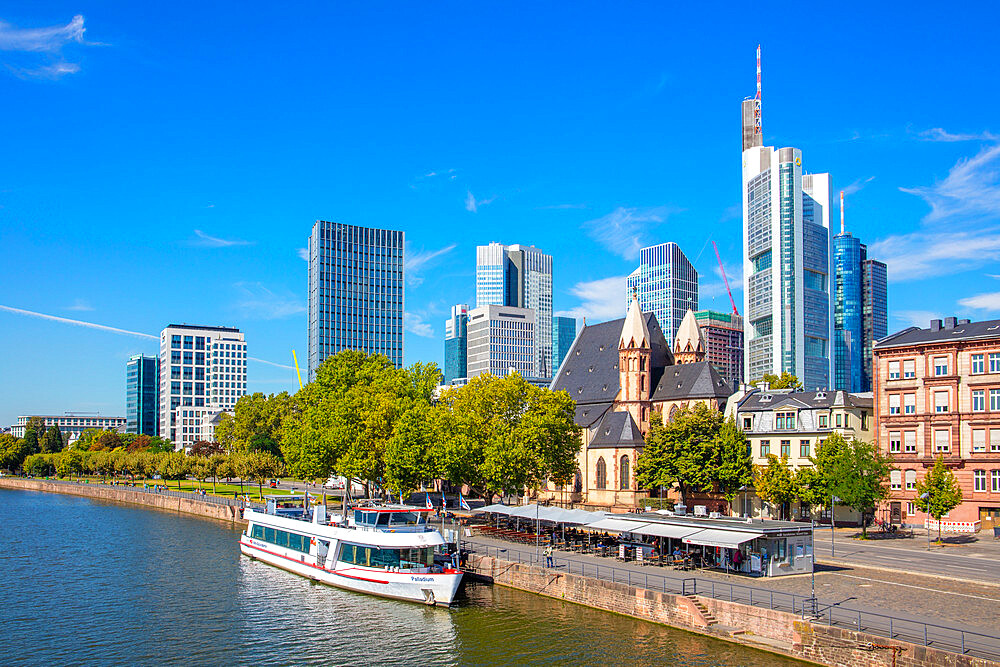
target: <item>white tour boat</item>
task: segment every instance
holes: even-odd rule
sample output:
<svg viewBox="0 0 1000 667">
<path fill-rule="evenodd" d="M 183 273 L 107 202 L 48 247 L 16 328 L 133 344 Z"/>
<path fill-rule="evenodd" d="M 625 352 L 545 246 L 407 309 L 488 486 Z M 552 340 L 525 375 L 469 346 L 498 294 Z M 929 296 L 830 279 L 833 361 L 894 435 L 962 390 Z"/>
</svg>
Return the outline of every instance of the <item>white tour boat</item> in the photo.
<svg viewBox="0 0 1000 667">
<path fill-rule="evenodd" d="M 326 516 L 326 506 L 320 504 L 307 508 L 303 497 L 271 496 L 264 512 L 248 509 L 243 513 L 248 525 L 240 540 L 241 552 L 248 556 L 311 579 L 342 588 L 391 598 L 450 606 L 462 581 L 462 573 L 451 558 L 445 565 L 435 565 L 434 552 L 446 543 L 441 533 L 427 524 L 429 509 L 402 505 L 351 506 L 346 520 L 340 515 Z"/>
</svg>

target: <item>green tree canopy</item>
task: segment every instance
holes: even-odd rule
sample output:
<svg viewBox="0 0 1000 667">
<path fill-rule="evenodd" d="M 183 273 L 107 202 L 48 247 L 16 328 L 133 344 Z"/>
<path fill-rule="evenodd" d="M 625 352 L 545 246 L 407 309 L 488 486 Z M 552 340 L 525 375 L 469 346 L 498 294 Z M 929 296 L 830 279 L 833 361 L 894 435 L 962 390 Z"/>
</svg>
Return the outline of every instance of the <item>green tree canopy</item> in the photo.
<svg viewBox="0 0 1000 667">
<path fill-rule="evenodd" d="M 835 432 L 829 436 L 818 446 L 815 457 L 811 458 L 814 468 L 811 472 L 801 471 L 798 476 L 801 497 L 808 502 L 830 507 L 831 496 L 839 497 L 839 502 L 861 513 L 863 517 L 873 515 L 878 503 L 888 497 L 889 491 L 887 483 L 892 466 L 891 459 L 884 455 L 874 445 L 858 440 L 848 440 Z M 862 534 L 867 537 L 867 521 L 862 520 Z"/>
<path fill-rule="evenodd" d="M 803 386 L 800 380 L 794 375 L 784 370 L 780 376 L 769 373 L 764 374 L 761 379 L 751 384 L 756 387 L 766 383 L 772 389 L 802 389 Z"/>
<path fill-rule="evenodd" d="M 690 492 L 711 490 L 716 474 L 718 437 L 723 421 L 722 413 L 698 402 L 694 407 L 678 411 L 669 423 L 663 424 L 659 412 L 652 415 L 650 428 L 643 451 L 636 464 L 636 479 L 639 484 L 647 488 L 677 485 L 682 501 L 686 505 Z M 731 472 L 739 474 L 736 468 L 727 468 Z"/>
<path fill-rule="evenodd" d="M 286 392 L 268 395 L 259 392 L 242 396 L 238 399 L 234 409 L 234 415 L 223 413 L 215 430 L 217 441 L 229 452 L 245 452 L 250 450 L 251 443 L 255 438 L 263 436 L 276 444 L 280 439 L 282 422 L 292 406 L 292 397 Z M 280 456 L 280 451 L 274 451 L 275 454 Z"/>
<path fill-rule="evenodd" d="M 34 429 L 26 429 L 24 438 L 23 439 L 24 443 L 25 455 L 28 456 L 35 454 L 40 453 L 40 446 L 38 434 Z"/>
<path fill-rule="evenodd" d="M 938 456 L 933 466 L 916 485 L 916 491 L 915 506 L 921 511 L 925 512 L 938 522 L 938 542 L 941 538 L 941 518 L 961 503 L 963 498 L 962 491 L 955 476 L 949 468 L 944 464 L 943 457 Z"/>
<path fill-rule="evenodd" d="M 768 454 L 767 459 L 767 464 L 762 466 L 755 466 L 754 486 L 758 496 L 763 500 L 779 508 L 780 518 L 785 519 L 785 505 L 795 499 L 798 494 L 798 487 L 786 457 L 779 458 L 773 454 Z"/>
<path fill-rule="evenodd" d="M 737 495 L 753 484 L 753 464 L 748 441 L 744 432 L 737 426 L 734 417 L 729 418 L 721 424 L 714 441 L 715 454 L 714 469 L 714 478 L 719 484 L 719 489 L 725 496 L 731 508 Z"/>
<path fill-rule="evenodd" d="M 0 434 L 0 469 L 5 469 L 12 472 L 20 467 L 28 455 L 26 439 L 19 439 L 8 433 Z"/>
<path fill-rule="evenodd" d="M 40 442 L 40 448 L 43 453 L 54 453 L 62 451 L 63 447 L 63 440 L 61 432 L 58 426 L 54 424 L 45 431 Z"/>
</svg>

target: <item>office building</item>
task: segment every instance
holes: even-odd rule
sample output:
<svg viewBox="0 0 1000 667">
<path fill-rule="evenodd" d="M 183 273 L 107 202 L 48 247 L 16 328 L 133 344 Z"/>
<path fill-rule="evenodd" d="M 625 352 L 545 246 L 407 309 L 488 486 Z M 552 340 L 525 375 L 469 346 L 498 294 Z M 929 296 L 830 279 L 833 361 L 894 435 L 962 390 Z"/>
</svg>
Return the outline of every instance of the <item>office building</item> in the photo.
<svg viewBox="0 0 1000 667">
<path fill-rule="evenodd" d="M 451 384 L 454 380 L 467 377 L 467 350 L 468 338 L 467 334 L 468 314 L 468 306 L 463 304 L 452 306 L 450 316 L 445 322 L 445 351 L 443 381 L 445 385 Z"/>
<path fill-rule="evenodd" d="M 873 345 L 873 383 L 876 417 L 876 445 L 892 458 L 894 470 L 890 472 L 890 497 L 882 504 L 882 518 L 893 523 L 927 526 L 936 532 L 938 522 L 917 509 L 917 486 L 940 456 L 961 485 L 962 502 L 942 518 L 942 530 L 970 531 L 1000 527 L 1000 320 L 975 322 L 950 318 L 931 320 L 929 328 L 910 327 L 879 340 Z"/>
<path fill-rule="evenodd" d="M 512 372 L 516 372 L 526 379 L 537 379 L 534 335 L 535 315 L 534 310 L 507 306 L 484 305 L 468 312 L 468 350 L 467 371 L 469 379 L 485 372 L 502 378 Z"/>
<path fill-rule="evenodd" d="M 744 338 L 743 319 L 738 313 L 723 313 L 712 310 L 701 310 L 693 313 L 705 339 L 706 361 L 712 363 L 729 385 L 734 388 L 739 387 L 743 380 L 743 344 Z"/>
<path fill-rule="evenodd" d="M 488 246 L 477 246 L 477 284 L 476 288 L 477 308 L 489 305 L 496 305 L 530 309 L 533 313 L 533 330 L 536 334 L 533 340 L 533 368 L 530 374 L 539 378 L 551 378 L 555 368 L 552 345 L 552 257 L 535 247 L 516 244 L 508 246 L 491 242 Z"/>
<path fill-rule="evenodd" d="M 126 432 L 154 436 L 159 435 L 159 360 L 158 356 L 133 355 L 126 364 Z"/>
<path fill-rule="evenodd" d="M 309 241 L 308 300 L 308 379 L 314 381 L 317 369 L 326 358 L 343 350 L 359 350 L 369 354 L 383 354 L 397 367 L 402 367 L 404 339 L 403 321 L 404 305 L 404 232 L 364 227 L 318 220 L 313 226 Z"/>
<path fill-rule="evenodd" d="M 553 337 L 552 341 L 553 351 L 553 369 L 557 372 L 574 341 L 576 336 L 577 326 L 577 322 L 575 318 L 559 316 L 553 316 Z"/>
<path fill-rule="evenodd" d="M 676 243 L 668 242 L 640 249 L 640 264 L 627 279 L 626 307 L 631 301 L 634 294 L 638 296 L 639 306 L 643 312 L 651 312 L 655 314 L 665 336 L 671 341 L 676 335 L 681 322 L 688 310 L 698 310 L 698 273 Z"/>
<path fill-rule="evenodd" d="M 236 328 L 173 324 L 161 331 L 160 358 L 160 403 L 159 408 L 160 420 L 159 435 L 186 449 L 196 441 L 206 439 L 203 424 L 206 416 L 222 410 L 233 411 L 239 397 L 246 393 L 247 346 L 244 335 Z"/>
<path fill-rule="evenodd" d="M 862 263 L 862 301 L 863 373 L 865 391 L 871 390 L 873 374 L 873 344 L 887 335 L 887 264 L 873 259 L 865 259 Z"/>
<path fill-rule="evenodd" d="M 27 424 L 33 417 L 37 416 L 44 420 L 46 429 L 53 425 L 58 426 L 64 437 L 68 434 L 69 438 L 68 443 L 71 444 L 81 437 L 84 431 L 92 429 L 123 432 L 127 422 L 126 417 L 110 416 L 102 416 L 98 413 L 84 413 L 68 412 L 61 415 L 30 415 L 17 417 L 17 423 L 11 427 L 11 434 L 17 438 L 24 438 Z M 39 440 L 44 433 L 38 433 Z"/>
</svg>

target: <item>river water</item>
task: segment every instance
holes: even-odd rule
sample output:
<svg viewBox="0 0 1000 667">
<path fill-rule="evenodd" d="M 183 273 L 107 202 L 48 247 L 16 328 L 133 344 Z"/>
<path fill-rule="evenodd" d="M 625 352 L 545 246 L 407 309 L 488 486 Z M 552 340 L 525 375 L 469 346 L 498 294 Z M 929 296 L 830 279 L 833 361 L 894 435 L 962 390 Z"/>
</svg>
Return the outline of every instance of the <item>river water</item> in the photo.
<svg viewBox="0 0 1000 667">
<path fill-rule="evenodd" d="M 375 665 L 699 665 L 798 665 L 802 663 L 670 628 L 501 587 L 469 584 L 461 602 L 450 610 L 374 598 L 323 586 L 239 555 L 238 531 L 208 520 L 77 497 L 0 489 L 0 608 L 4 611 L 0 636 L 0 664 Z"/>
</svg>

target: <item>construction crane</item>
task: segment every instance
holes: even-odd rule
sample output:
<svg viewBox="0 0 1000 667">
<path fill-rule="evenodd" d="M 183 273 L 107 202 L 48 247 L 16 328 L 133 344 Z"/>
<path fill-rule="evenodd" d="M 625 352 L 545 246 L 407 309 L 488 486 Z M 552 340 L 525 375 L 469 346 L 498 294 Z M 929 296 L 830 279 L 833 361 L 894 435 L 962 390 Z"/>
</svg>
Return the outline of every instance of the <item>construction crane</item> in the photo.
<svg viewBox="0 0 1000 667">
<path fill-rule="evenodd" d="M 728 282 L 717 246 L 713 239 L 712 243 L 720 268 L 728 294 L 730 299 L 734 314 L 739 315 L 735 302 L 732 295 L 730 287 Z"/>
<path fill-rule="evenodd" d="M 298 380 L 301 390 L 303 386 L 301 378 L 301 374 L 297 360 L 297 357 L 294 349 L 292 350 L 294 365 L 295 363 L 295 368 L 297 372 Z"/>
</svg>

